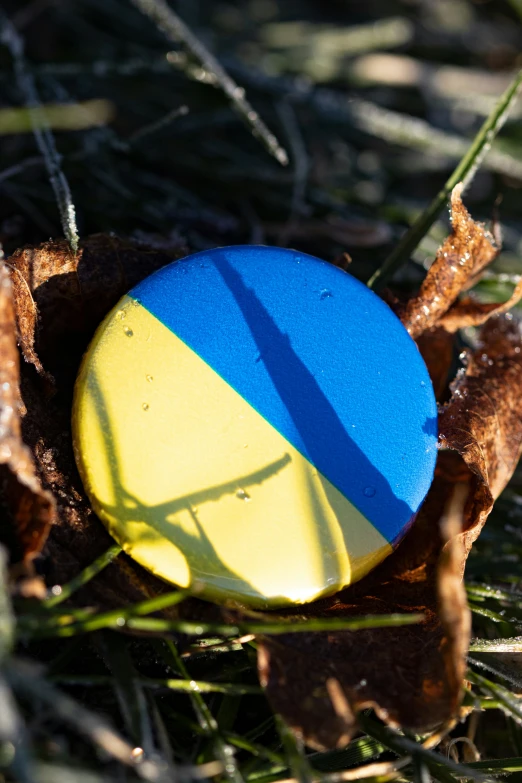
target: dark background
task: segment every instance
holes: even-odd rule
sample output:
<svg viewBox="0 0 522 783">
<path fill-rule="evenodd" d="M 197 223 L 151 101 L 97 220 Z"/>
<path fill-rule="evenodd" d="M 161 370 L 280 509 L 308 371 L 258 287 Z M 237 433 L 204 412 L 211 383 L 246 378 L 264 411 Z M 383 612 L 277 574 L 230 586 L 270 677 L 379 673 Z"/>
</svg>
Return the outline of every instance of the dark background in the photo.
<svg viewBox="0 0 522 783">
<path fill-rule="evenodd" d="M 3 6 L 21 35 L 42 103 L 64 103 L 104 98 L 110 102 L 113 119 L 108 126 L 81 131 L 55 131 L 55 140 L 76 209 L 80 235 L 107 231 L 167 245 L 185 241 L 190 249 L 247 241 L 295 246 L 331 260 L 348 250 L 353 259 L 352 272 L 364 280 L 382 263 L 405 228 L 441 187 L 521 61 L 522 28 L 517 10 L 519 1 L 421 0 L 353 0 L 179 0 L 171 4 L 228 69 L 289 153 L 290 165 L 285 169 L 269 156 L 218 89 L 198 81 L 206 76 L 190 57 L 184 67 L 168 65 L 166 52 L 182 52 L 127 0 L 4 0 Z M 8 254 L 20 245 L 62 235 L 58 211 L 45 167 L 30 132 L 0 136 L 0 237 Z M 497 202 L 506 246 L 495 268 L 498 272 L 517 273 L 521 233 L 522 129 L 518 105 L 465 198 L 474 216 L 488 221 Z M 397 278 L 408 287 L 417 283 L 447 228 L 443 221 L 423 240 L 411 266 Z M 11 57 L 6 47 L 0 47 L 0 92 L 5 106 L 23 106 L 26 100 L 13 78 Z M 481 291 L 489 296 L 504 296 L 506 279 L 490 274 Z M 188 114 L 169 119 L 170 113 L 186 105 Z"/>
</svg>

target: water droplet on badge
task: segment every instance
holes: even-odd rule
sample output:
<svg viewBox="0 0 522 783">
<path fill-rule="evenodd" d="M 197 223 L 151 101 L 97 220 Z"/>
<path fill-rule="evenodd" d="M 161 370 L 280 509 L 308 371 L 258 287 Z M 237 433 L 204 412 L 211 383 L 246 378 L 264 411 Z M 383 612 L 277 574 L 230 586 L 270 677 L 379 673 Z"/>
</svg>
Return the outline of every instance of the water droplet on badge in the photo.
<svg viewBox="0 0 522 783">
<path fill-rule="evenodd" d="M 427 384 L 423 381 L 420 382 L 421 387 L 423 387 L 423 389 L 426 385 Z"/>
<path fill-rule="evenodd" d="M 147 376 L 146 374 L 146 378 L 147 382 L 151 383 L 153 380 L 153 376 L 148 374 Z"/>
<path fill-rule="evenodd" d="M 143 402 L 142 407 L 142 408 L 144 411 L 148 411 L 149 409 L 149 404 L 147 402 Z"/>
<path fill-rule="evenodd" d="M 323 300 L 327 298 L 333 297 L 333 293 L 328 289 L 325 288 L 320 291 L 320 300 Z"/>
<path fill-rule="evenodd" d="M 125 326 L 123 329 L 124 332 L 126 336 L 131 337 L 133 336 L 133 330 L 129 327 Z"/>
<path fill-rule="evenodd" d="M 372 486 L 368 486 L 364 488 L 363 493 L 366 497 L 371 498 L 375 496 L 376 492 L 376 488 Z"/>
<path fill-rule="evenodd" d="M 235 493 L 237 498 L 246 502 L 250 502 L 251 500 L 251 496 L 245 491 L 246 490 L 240 489 Z"/>
</svg>

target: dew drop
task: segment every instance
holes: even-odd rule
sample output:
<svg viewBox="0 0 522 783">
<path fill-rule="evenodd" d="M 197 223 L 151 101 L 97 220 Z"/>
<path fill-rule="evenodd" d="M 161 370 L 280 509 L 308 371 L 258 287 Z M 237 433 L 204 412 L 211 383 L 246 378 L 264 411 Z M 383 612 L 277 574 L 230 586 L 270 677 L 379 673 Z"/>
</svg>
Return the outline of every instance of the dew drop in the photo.
<svg viewBox="0 0 522 783">
<path fill-rule="evenodd" d="M 133 336 L 133 333 L 132 329 L 127 326 L 126 325 L 123 329 L 124 332 L 126 336 L 131 337 Z"/>
<path fill-rule="evenodd" d="M 365 496 L 370 498 L 375 496 L 376 492 L 376 488 L 372 486 L 368 486 L 364 488 L 363 493 Z"/>
<path fill-rule="evenodd" d="M 148 411 L 149 409 L 149 404 L 146 402 L 145 401 L 142 405 L 142 409 L 145 411 Z"/>
<path fill-rule="evenodd" d="M 151 375 L 146 375 L 146 379 L 150 384 L 153 380 L 153 376 Z"/>
<path fill-rule="evenodd" d="M 320 300 L 323 300 L 327 298 L 333 297 L 333 293 L 328 289 L 325 288 L 320 291 Z"/>
<path fill-rule="evenodd" d="M 421 387 L 425 387 L 426 385 L 427 384 L 423 381 L 420 382 Z"/>
<path fill-rule="evenodd" d="M 235 493 L 237 498 L 246 502 L 250 502 L 251 500 L 251 496 L 245 491 L 246 490 L 240 489 Z"/>
</svg>

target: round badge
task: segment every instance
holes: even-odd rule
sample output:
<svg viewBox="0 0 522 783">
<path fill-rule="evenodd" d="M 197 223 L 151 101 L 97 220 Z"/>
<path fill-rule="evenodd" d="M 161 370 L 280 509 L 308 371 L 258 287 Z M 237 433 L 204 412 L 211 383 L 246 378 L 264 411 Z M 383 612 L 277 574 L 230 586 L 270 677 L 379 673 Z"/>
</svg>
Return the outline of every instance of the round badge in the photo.
<svg viewBox="0 0 522 783">
<path fill-rule="evenodd" d="M 414 342 L 386 304 L 349 274 L 319 259 L 291 250 L 254 246 L 238 246 L 205 251 L 166 266 L 130 291 L 103 321 L 86 353 L 76 385 L 73 421 L 74 445 L 79 471 L 96 513 L 128 554 L 159 577 L 214 601 L 233 600 L 261 608 L 310 602 L 358 580 L 392 552 L 413 521 L 431 483 L 436 459 L 437 410 L 429 374 Z"/>
</svg>

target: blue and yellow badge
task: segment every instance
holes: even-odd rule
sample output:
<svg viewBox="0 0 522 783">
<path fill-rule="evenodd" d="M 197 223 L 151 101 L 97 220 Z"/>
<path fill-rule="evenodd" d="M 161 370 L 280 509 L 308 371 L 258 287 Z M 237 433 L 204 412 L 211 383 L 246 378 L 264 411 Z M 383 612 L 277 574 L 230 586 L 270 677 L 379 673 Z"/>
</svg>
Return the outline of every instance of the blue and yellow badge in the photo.
<svg viewBox="0 0 522 783">
<path fill-rule="evenodd" d="M 133 289 L 112 311 L 99 328 L 86 355 L 77 381 L 74 409 L 74 443 L 78 467 L 95 512 L 130 556 L 161 578 L 213 600 L 235 600 L 263 608 L 309 602 L 359 579 L 391 553 L 411 524 L 431 484 L 436 457 L 437 413 L 431 382 L 417 347 L 388 306 L 350 275 L 318 259 L 290 250 L 251 246 L 238 246 L 202 252 L 163 268 Z"/>
</svg>

